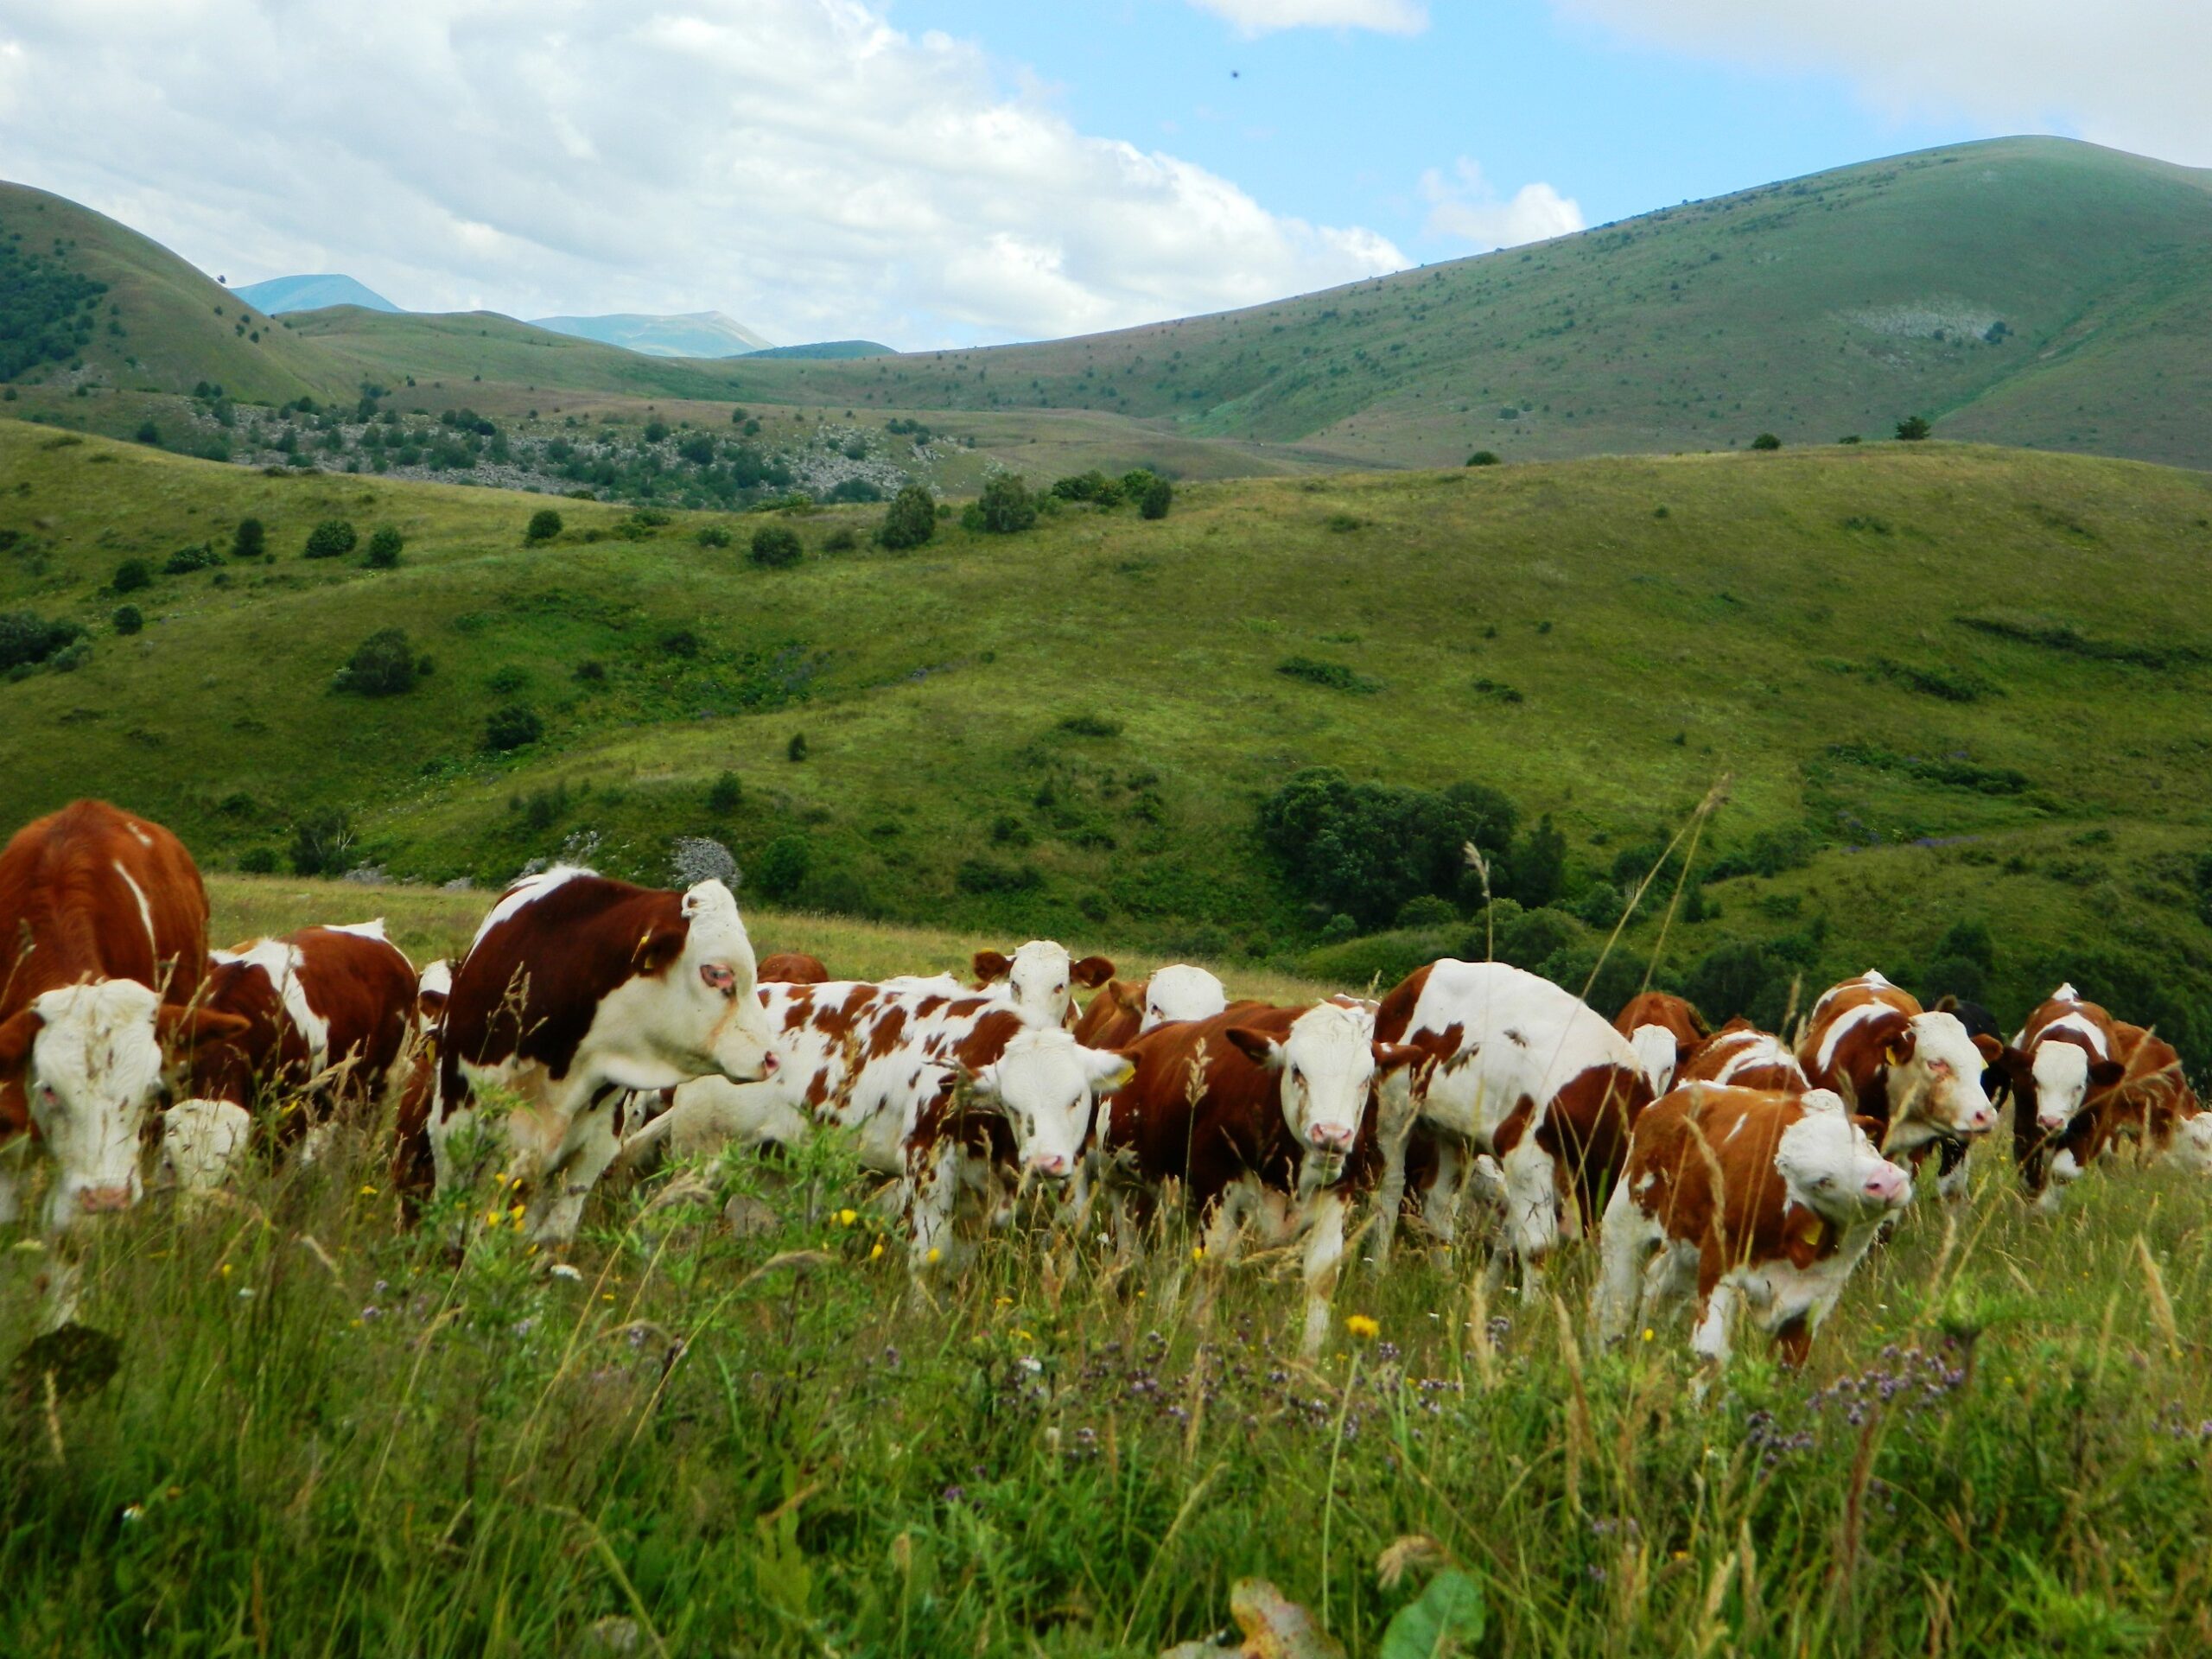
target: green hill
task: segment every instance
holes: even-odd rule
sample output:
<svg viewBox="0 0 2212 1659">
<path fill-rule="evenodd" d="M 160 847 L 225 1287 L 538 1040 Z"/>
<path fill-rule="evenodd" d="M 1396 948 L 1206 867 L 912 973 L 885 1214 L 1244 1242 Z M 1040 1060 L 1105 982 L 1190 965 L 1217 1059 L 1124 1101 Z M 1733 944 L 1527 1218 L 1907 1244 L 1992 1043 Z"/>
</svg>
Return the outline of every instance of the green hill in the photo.
<svg viewBox="0 0 2212 1659">
<path fill-rule="evenodd" d="M 410 880 L 501 881 L 527 858 L 582 852 L 613 869 L 663 876 L 674 836 L 717 837 L 788 903 L 899 919 L 1113 935 L 1360 977 L 1466 939 L 1465 891 L 1408 915 L 1431 931 L 1316 950 L 1340 900 L 1287 880 L 1254 830 L 1258 804 L 1306 766 L 1426 791 L 1473 779 L 1564 832 L 1560 902 L 1597 919 L 1721 776 L 1731 796 L 1702 851 L 1725 861 L 1674 922 L 1666 960 L 1687 972 L 1726 942 L 1774 947 L 1767 976 L 1923 964 L 1955 919 L 1982 922 L 1990 993 L 2024 998 L 2049 972 L 2134 974 L 2183 1020 L 2212 988 L 2212 933 L 2204 925 L 2203 693 L 2212 665 L 2212 483 L 2140 464 L 1936 444 L 1185 486 L 1164 522 L 1071 506 L 1013 537 L 958 530 L 909 555 L 868 544 L 880 509 L 644 523 L 612 506 L 563 501 L 560 538 L 525 548 L 521 530 L 546 498 L 323 475 L 276 477 L 1 423 L 0 609 L 89 627 L 89 641 L 0 690 L 0 760 L 21 816 L 96 789 L 174 821 L 218 868 L 288 858 L 299 826 L 343 812 L 355 839 L 343 855 Z M 230 537 L 242 514 L 264 521 L 273 561 L 159 575 L 136 594 L 145 631 L 113 633 L 118 565 Z M 400 696 L 334 692 L 332 677 L 366 636 L 399 626 L 435 671 Z M 309 526 L 334 516 L 406 537 L 397 570 L 300 557 Z M 756 526 L 793 526 L 808 556 L 796 570 L 763 570 L 744 556 Z M 518 706 L 540 722 L 538 741 L 491 753 L 486 721 Z M 1567 973 L 1597 937 L 1560 918 L 1539 940 Z"/>
</svg>

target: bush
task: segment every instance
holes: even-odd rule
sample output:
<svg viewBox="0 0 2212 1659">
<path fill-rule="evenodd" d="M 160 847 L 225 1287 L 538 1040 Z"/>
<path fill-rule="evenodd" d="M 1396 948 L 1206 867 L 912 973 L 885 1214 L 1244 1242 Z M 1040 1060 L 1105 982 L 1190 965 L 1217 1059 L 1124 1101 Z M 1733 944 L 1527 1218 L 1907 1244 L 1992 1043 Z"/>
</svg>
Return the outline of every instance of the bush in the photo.
<svg viewBox="0 0 2212 1659">
<path fill-rule="evenodd" d="M 1500 458 L 1496 452 L 1487 449 L 1478 449 L 1471 454 L 1465 464 L 1470 467 L 1495 466 L 1500 463 Z"/>
<path fill-rule="evenodd" d="M 524 540 L 527 544 L 543 543 L 558 537 L 563 531 L 563 520 L 560 512 L 551 508 L 543 508 L 534 512 L 526 526 Z"/>
<path fill-rule="evenodd" d="M 750 556 L 753 563 L 764 567 L 778 569 L 789 568 L 799 563 L 804 555 L 803 544 L 795 531 L 781 524 L 768 524 L 756 530 L 751 540 Z"/>
<path fill-rule="evenodd" d="M 732 545 L 734 538 L 731 532 L 727 527 L 718 524 L 708 524 L 699 529 L 696 540 L 702 548 L 716 550 L 728 548 Z"/>
<path fill-rule="evenodd" d="M 152 570 L 147 561 L 137 557 L 124 561 L 118 568 L 110 584 L 111 590 L 118 594 L 143 589 L 149 586 L 152 579 Z"/>
<path fill-rule="evenodd" d="M 1455 917 L 1450 925 L 1409 928 L 1330 939 L 1339 920 L 1348 931 L 1352 925 L 1348 918 L 1338 918 L 1324 931 L 1325 944 L 1304 955 L 1298 965 L 1305 974 L 1362 989 L 1371 983 L 1385 993 L 1416 969 L 1443 957 L 1457 954 L 1462 948 L 1464 928 Z"/>
<path fill-rule="evenodd" d="M 179 549 L 169 556 L 163 565 L 163 574 L 181 575 L 220 565 L 222 560 L 211 547 L 203 543 Z"/>
<path fill-rule="evenodd" d="M 1124 729 L 1121 721 L 1091 713 L 1082 713 L 1065 716 L 1056 722 L 1056 729 L 1074 735 L 1101 738 L 1118 737 Z"/>
<path fill-rule="evenodd" d="M 709 810 L 718 815 L 726 815 L 736 810 L 742 803 L 742 785 L 741 778 L 734 772 L 725 770 L 709 786 L 706 795 L 705 804 Z"/>
<path fill-rule="evenodd" d="M 1084 474 L 1062 477 L 1051 486 L 1051 494 L 1060 500 L 1093 503 L 1103 508 L 1110 508 L 1121 504 L 1126 497 L 1122 482 L 1096 468 Z"/>
<path fill-rule="evenodd" d="M 403 535 L 394 527 L 387 525 L 378 529 L 370 539 L 365 556 L 366 566 L 375 569 L 392 569 L 398 565 L 404 543 Z"/>
<path fill-rule="evenodd" d="M 922 545 L 933 538 L 937 522 L 937 502 L 928 489 L 918 485 L 912 485 L 901 489 L 894 498 L 875 537 L 880 544 L 888 549 L 903 550 Z"/>
<path fill-rule="evenodd" d="M 543 734 L 543 722 L 529 707 L 518 703 L 504 706 L 487 717 L 482 747 L 493 753 L 508 753 L 538 741 Z"/>
<path fill-rule="evenodd" d="M 1371 694 L 1381 690 L 1381 683 L 1357 673 L 1349 666 L 1296 656 L 1278 664 L 1277 671 L 1285 676 L 1327 689 L 1357 694 Z"/>
<path fill-rule="evenodd" d="M 1752 441 L 1750 447 L 1753 451 L 1777 451 L 1783 446 L 1777 435 L 1770 432 L 1761 432 Z"/>
<path fill-rule="evenodd" d="M 279 868 L 277 855 L 272 848 L 262 847 L 249 849 L 239 857 L 238 868 L 243 873 L 250 874 L 274 874 Z"/>
<path fill-rule="evenodd" d="M 344 813 L 334 809 L 311 815 L 296 824 L 289 855 L 294 873 L 299 876 L 336 875 L 351 868 L 354 835 Z"/>
<path fill-rule="evenodd" d="M 1901 442 L 1916 442 L 1923 440 L 1931 435 L 1932 426 L 1925 417 L 1916 415 L 1897 422 L 1896 428 L 1896 437 Z"/>
<path fill-rule="evenodd" d="M 1161 520 L 1168 514 L 1173 500 L 1173 487 L 1166 479 L 1155 476 L 1139 499 L 1141 517 L 1147 520 Z"/>
<path fill-rule="evenodd" d="M 1605 880 L 1594 880 L 1573 899 L 1566 907 L 1568 912 L 1590 927 L 1610 931 L 1620 921 L 1627 899 L 1620 889 Z"/>
<path fill-rule="evenodd" d="M 114 610 L 111 620 L 115 632 L 119 635 L 133 635 L 141 632 L 143 626 L 143 617 L 138 607 L 133 605 L 125 604 Z"/>
<path fill-rule="evenodd" d="M 52 660 L 79 640 L 84 631 L 73 622 L 47 620 L 28 611 L 0 613 L 0 673 Z"/>
<path fill-rule="evenodd" d="M 333 518 L 320 522 L 308 533 L 302 556 L 312 560 L 340 557 L 353 550 L 358 540 L 354 528 L 347 520 Z"/>
<path fill-rule="evenodd" d="M 1120 481 L 1123 495 L 1129 499 L 1141 501 L 1145 493 L 1151 486 L 1157 475 L 1149 468 L 1139 467 L 1123 474 Z"/>
<path fill-rule="evenodd" d="M 372 697 L 402 694 L 410 690 L 425 670 L 419 663 L 404 630 L 394 627 L 377 631 L 363 640 L 334 677 L 333 690 Z"/>
<path fill-rule="evenodd" d="M 830 532 L 822 543 L 822 550 L 826 553 L 844 553 L 855 550 L 858 545 L 858 537 L 850 526 L 841 526 Z"/>
<path fill-rule="evenodd" d="M 1461 891 L 1465 844 L 1472 842 L 1495 860 L 1510 848 L 1517 814 L 1503 795 L 1479 785 L 1461 782 L 1438 791 L 1370 783 L 1354 785 L 1335 767 L 1302 770 L 1262 803 L 1258 818 L 1262 838 L 1295 892 L 1328 910 L 1350 914 L 1361 926 L 1379 927 L 1395 917 L 1406 901 L 1422 893 L 1452 898 Z"/>
<path fill-rule="evenodd" d="M 1034 867 L 1026 864 L 1003 865 L 982 857 L 971 857 L 963 861 L 956 870 L 956 882 L 962 890 L 976 894 L 1000 894 L 1029 891 L 1040 886 L 1043 879 Z"/>
<path fill-rule="evenodd" d="M 234 530 L 231 554 L 233 560 L 259 559 L 265 552 L 265 528 L 260 519 L 250 517 L 242 519 Z"/>
<path fill-rule="evenodd" d="M 803 733 L 794 733 L 788 741 L 786 750 L 787 760 L 793 763 L 804 762 L 808 757 L 809 748 L 807 740 Z"/>
<path fill-rule="evenodd" d="M 987 481 L 975 505 L 979 528 L 988 534 L 1012 534 L 1033 529 L 1038 518 L 1037 501 L 1022 480 L 1013 473 L 1001 473 Z"/>
<path fill-rule="evenodd" d="M 161 435 L 156 423 L 149 418 L 141 423 L 134 434 L 134 440 L 140 444 L 152 446 L 160 444 Z"/>
<path fill-rule="evenodd" d="M 664 421 L 654 419 L 647 423 L 643 430 L 645 442 L 656 444 L 664 441 L 669 435 L 670 429 Z"/>
<path fill-rule="evenodd" d="M 1453 924 L 1459 919 L 1458 910 L 1452 901 L 1439 895 L 1422 893 L 1408 899 L 1401 906 L 1395 919 L 1395 925 L 1400 928 L 1430 927 Z"/>
<path fill-rule="evenodd" d="M 1561 891 L 1565 877 L 1566 839 L 1547 814 L 1514 846 L 1503 889 L 1525 906 L 1537 907 L 1550 905 Z"/>
<path fill-rule="evenodd" d="M 810 842 L 802 836 L 791 834 L 770 842 L 753 864 L 753 884 L 763 896 L 772 899 L 784 899 L 795 893 L 806 878 L 811 862 Z"/>
<path fill-rule="evenodd" d="M 1687 976 L 1684 993 L 1716 1028 L 1726 1020 L 1742 1015 L 1770 1032 L 1780 1029 L 1789 1006 L 1790 986 L 1796 971 L 1794 964 L 1770 953 L 1766 946 L 1751 940 L 1722 943 L 1700 959 Z"/>
</svg>

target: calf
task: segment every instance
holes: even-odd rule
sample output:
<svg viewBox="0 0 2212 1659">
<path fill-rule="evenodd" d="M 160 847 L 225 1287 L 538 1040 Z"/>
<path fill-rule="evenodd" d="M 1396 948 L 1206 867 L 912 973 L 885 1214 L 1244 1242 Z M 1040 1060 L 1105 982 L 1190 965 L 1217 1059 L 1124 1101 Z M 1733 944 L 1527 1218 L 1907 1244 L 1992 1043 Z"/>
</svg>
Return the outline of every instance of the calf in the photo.
<svg viewBox="0 0 2212 1659">
<path fill-rule="evenodd" d="M 189 1000 L 206 976 L 208 905 L 200 875 L 185 848 L 164 828 L 96 800 L 82 800 L 20 830 L 0 853 L 0 1144 L 30 1134 L 56 1165 L 44 1219 L 58 1230 L 84 1214 L 124 1210 L 142 1196 L 139 1146 L 149 1108 L 162 1088 L 165 1040 L 186 1047 L 243 1030 L 238 1016 L 194 1007 Z M 0 1221 L 13 1222 L 21 1208 L 13 1171 L 0 1171 Z"/>
<path fill-rule="evenodd" d="M 461 1135 L 475 1122 L 475 1089 L 493 1084 L 517 1097 L 503 1127 L 510 1177 L 529 1189 L 528 1230 L 541 1243 L 563 1245 L 573 1237 L 588 1194 L 619 1148 L 620 1108 L 628 1092 L 660 1090 L 708 1074 L 753 1082 L 775 1071 L 772 1033 L 755 988 L 755 959 L 733 897 L 719 880 L 700 882 L 682 893 L 639 887 L 569 866 L 518 880 L 486 917 L 454 976 L 439 1034 L 437 1090 L 423 1126 L 440 1192 L 474 1178 L 458 1154 Z M 403 1144 L 395 1169 L 420 1171 L 420 1154 Z"/>
<path fill-rule="evenodd" d="M 1054 941 L 1033 941 L 1021 945 L 1011 957 L 990 949 L 976 952 L 971 963 L 980 989 L 1005 980 L 1014 1007 L 1033 1024 L 1052 1027 L 1071 1026 L 1075 1011 L 1071 986 L 1096 989 L 1111 979 L 1115 969 L 1111 960 L 1096 955 L 1073 961 L 1065 947 Z"/>
<path fill-rule="evenodd" d="M 1541 1262 L 1562 1236 L 1573 1236 L 1597 1220 L 1606 1185 L 1622 1166 L 1635 1117 L 1653 1097 L 1649 1077 L 1630 1040 L 1570 992 L 1507 964 L 1444 959 L 1416 971 L 1383 999 L 1375 1026 L 1378 1042 L 1418 1045 L 1435 1063 L 1412 1078 L 1412 1116 L 1436 1135 L 1436 1173 L 1422 1207 L 1429 1229 L 1448 1242 L 1463 1169 L 1473 1154 L 1496 1158 L 1505 1204 L 1504 1231 L 1491 1271 L 1502 1274 L 1509 1252 L 1522 1266 L 1523 1295 L 1534 1297 L 1541 1289 Z M 1383 1215 L 1393 1217 L 1403 1181 L 1403 1143 L 1384 1146 Z"/>
<path fill-rule="evenodd" d="M 2000 1060 L 2014 1098 L 2014 1151 L 2024 1184 L 2046 1213 L 2056 1211 L 2064 1186 L 2076 1179 L 2106 1139 L 2096 1120 L 2101 1096 L 2126 1077 L 2115 1023 L 2102 1006 L 2082 1000 L 2070 983 L 2063 985 L 2033 1012 Z"/>
<path fill-rule="evenodd" d="M 1813 1331 L 1826 1318 L 1884 1222 L 1909 1202 L 1913 1186 L 1906 1171 L 1882 1156 L 1870 1138 L 1871 1120 L 1853 1118 L 1839 1094 L 1823 1089 L 1802 1095 L 1689 1083 L 1644 1110 L 1636 1124 L 1624 1175 L 1614 1189 L 1604 1217 L 1601 1271 L 1592 1294 L 1592 1315 L 1602 1341 L 1612 1342 L 1694 1287 L 1699 1299 L 1693 1351 L 1725 1365 L 1738 1308 L 1746 1308 L 1775 1340 L 1785 1366 L 1802 1364 Z"/>
<path fill-rule="evenodd" d="M 830 976 L 827 967 L 813 956 L 795 952 L 779 952 L 763 959 L 759 964 L 757 977 L 761 983 L 820 984 L 828 982 Z"/>
<path fill-rule="evenodd" d="M 1729 1022 L 1698 1049 L 1678 1075 L 1677 1083 L 1700 1081 L 1758 1090 L 1803 1093 L 1812 1087 L 1795 1054 L 1782 1038 L 1758 1030 L 1749 1020 L 1739 1018 Z"/>
<path fill-rule="evenodd" d="M 1117 1047 L 1165 1023 L 1209 1019 L 1228 1007 L 1225 989 L 1217 977 L 1206 969 L 1186 964 L 1174 964 L 1158 969 L 1146 980 L 1135 985 L 1111 979 L 1091 1002 L 1075 1027 L 1078 1039 L 1093 1046 Z"/>
<path fill-rule="evenodd" d="M 1963 1142 L 1993 1128 L 1996 1114 L 1980 1079 L 1985 1067 L 1999 1058 L 2003 1046 L 1988 1035 L 1973 1039 L 1955 1013 L 1923 1010 L 1912 996 L 1874 970 L 1832 987 L 1816 1002 L 1797 1048 L 1798 1062 L 1814 1087 L 1833 1090 L 1878 1125 L 1877 1140 L 1885 1155 L 1924 1157 L 1931 1145 L 1944 1141 Z M 1957 1197 L 1964 1192 L 1965 1160 L 1944 1160 L 1948 1173 L 1938 1185 L 1945 1197 Z"/>
<path fill-rule="evenodd" d="M 1645 991 L 1631 998 L 1615 1019 L 1615 1028 L 1630 1040 L 1643 1064 L 1655 1095 L 1665 1093 L 1683 1065 L 1712 1033 L 1705 1019 L 1688 1001 L 1664 993 Z"/>
<path fill-rule="evenodd" d="M 289 1145 L 325 1124 L 343 1105 L 381 1100 L 419 1020 L 422 999 L 417 976 L 408 958 L 386 939 L 381 920 L 352 926 L 315 927 L 213 954 L 203 1003 L 246 1022 L 238 1037 L 201 1044 L 189 1066 L 190 1096 L 163 1112 L 163 1173 L 168 1181 L 191 1191 L 213 1186 L 226 1176 L 230 1158 L 244 1151 L 247 1119 L 258 1119 L 274 1145 Z M 257 1109 L 272 1103 L 284 1108 L 273 1115 Z"/>
<path fill-rule="evenodd" d="M 1278 1240 L 1306 1236 L 1304 1351 L 1317 1354 L 1328 1329 L 1329 1305 L 1344 1249 L 1348 1160 L 1358 1141 L 1377 1078 L 1423 1059 L 1420 1049 L 1375 1042 L 1371 1019 L 1358 1010 L 1326 1001 L 1304 1008 L 1243 1003 L 1203 1020 L 1165 1023 L 1133 1040 L 1125 1050 L 1135 1073 L 1103 1106 L 1098 1137 L 1124 1244 L 1135 1246 L 1135 1220 L 1161 1181 L 1178 1179 L 1218 1259 L 1230 1256 L 1243 1223 L 1256 1220 Z"/>
</svg>

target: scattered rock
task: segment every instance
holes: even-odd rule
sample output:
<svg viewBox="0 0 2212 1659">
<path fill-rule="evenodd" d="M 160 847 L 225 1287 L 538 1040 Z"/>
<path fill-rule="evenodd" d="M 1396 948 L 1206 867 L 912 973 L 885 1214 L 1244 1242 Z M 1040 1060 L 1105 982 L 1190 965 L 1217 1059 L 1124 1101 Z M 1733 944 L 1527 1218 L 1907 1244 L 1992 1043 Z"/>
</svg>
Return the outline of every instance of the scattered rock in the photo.
<svg viewBox="0 0 2212 1659">
<path fill-rule="evenodd" d="M 731 1198 L 724 1207 L 722 1216 L 724 1224 L 734 1236 L 741 1237 L 757 1236 L 775 1231 L 780 1226 L 780 1217 L 769 1205 L 758 1197 L 741 1193 Z"/>
</svg>

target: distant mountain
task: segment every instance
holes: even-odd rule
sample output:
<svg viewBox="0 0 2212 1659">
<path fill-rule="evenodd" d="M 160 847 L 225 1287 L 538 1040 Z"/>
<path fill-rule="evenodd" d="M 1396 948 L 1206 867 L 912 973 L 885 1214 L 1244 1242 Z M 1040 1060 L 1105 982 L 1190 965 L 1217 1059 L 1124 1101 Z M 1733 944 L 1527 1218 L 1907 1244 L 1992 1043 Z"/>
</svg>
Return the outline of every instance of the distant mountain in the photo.
<svg viewBox="0 0 2212 1659">
<path fill-rule="evenodd" d="M 770 348 L 746 353 L 752 359 L 774 359 L 842 360 L 896 354 L 895 349 L 873 341 L 851 340 Z"/>
<path fill-rule="evenodd" d="M 620 314 L 591 316 L 556 316 L 531 320 L 538 327 L 653 356 L 702 359 L 716 359 L 751 355 L 770 346 L 769 340 L 720 312 L 669 315 Z"/>
<path fill-rule="evenodd" d="M 267 313 L 276 315 L 346 305 L 394 314 L 402 309 L 349 276 L 340 274 L 284 276 L 232 289 L 238 299 Z"/>
</svg>

